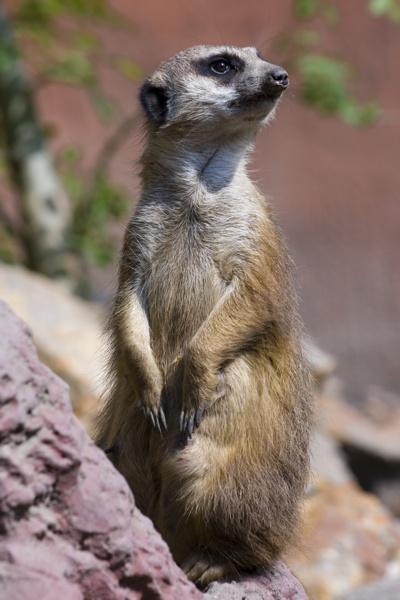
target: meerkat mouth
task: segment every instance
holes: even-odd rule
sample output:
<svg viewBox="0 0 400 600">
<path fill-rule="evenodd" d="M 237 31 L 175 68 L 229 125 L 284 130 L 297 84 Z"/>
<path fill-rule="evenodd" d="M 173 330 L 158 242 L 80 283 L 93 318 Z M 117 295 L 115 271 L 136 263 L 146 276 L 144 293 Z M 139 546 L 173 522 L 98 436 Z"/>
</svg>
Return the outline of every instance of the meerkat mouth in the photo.
<svg viewBox="0 0 400 600">
<path fill-rule="evenodd" d="M 269 108 L 276 103 L 279 99 L 284 89 L 273 92 L 259 92 L 249 95 L 242 96 L 238 98 L 231 101 L 229 105 L 230 108 L 235 109 L 250 110 L 258 108 Z"/>
</svg>

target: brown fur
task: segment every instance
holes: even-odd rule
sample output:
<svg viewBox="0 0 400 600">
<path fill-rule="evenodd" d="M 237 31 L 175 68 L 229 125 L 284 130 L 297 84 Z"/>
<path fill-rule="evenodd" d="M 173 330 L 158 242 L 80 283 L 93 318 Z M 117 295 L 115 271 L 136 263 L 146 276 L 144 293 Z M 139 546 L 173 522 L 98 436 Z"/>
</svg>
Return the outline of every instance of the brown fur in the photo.
<svg viewBox="0 0 400 600">
<path fill-rule="evenodd" d="M 249 124 L 244 125 L 246 133 L 223 131 L 212 147 L 210 130 L 182 130 L 181 124 L 159 129 L 150 120 L 147 147 L 143 160 L 143 196 L 127 229 L 121 260 L 119 286 L 110 321 L 111 351 L 110 371 L 111 387 L 98 428 L 98 443 L 104 447 L 116 445 L 113 461 L 131 485 L 138 507 L 150 517 L 169 545 L 176 560 L 197 584 L 203 586 L 213 580 L 265 566 L 278 557 L 292 538 L 308 471 L 308 442 L 311 417 L 310 385 L 299 342 L 300 329 L 287 252 L 265 200 L 246 176 L 244 151 L 232 160 L 236 148 L 249 140 Z M 191 417 L 199 407 L 205 412 L 194 433 L 178 430 L 181 410 Z M 153 408 L 157 419 L 161 402 L 167 416 L 168 432 L 156 431 L 142 409 Z M 174 67 L 167 63 L 166 74 Z"/>
</svg>

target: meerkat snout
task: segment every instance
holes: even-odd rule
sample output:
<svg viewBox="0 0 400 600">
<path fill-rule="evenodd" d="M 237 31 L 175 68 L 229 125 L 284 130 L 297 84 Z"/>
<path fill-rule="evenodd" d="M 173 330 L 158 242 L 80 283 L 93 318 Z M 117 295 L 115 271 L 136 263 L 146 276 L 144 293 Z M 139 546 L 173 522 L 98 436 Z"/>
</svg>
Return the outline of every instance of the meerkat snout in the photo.
<svg viewBox="0 0 400 600">
<path fill-rule="evenodd" d="M 289 81 L 287 72 L 283 68 L 268 62 L 252 47 L 241 48 L 229 46 L 197 46 L 183 51 L 161 64 L 159 68 L 143 85 L 140 96 L 141 102 L 147 116 L 150 126 L 161 130 L 176 125 L 181 127 L 190 124 L 191 129 L 196 123 L 211 131 L 217 125 L 237 128 L 241 126 L 248 127 L 249 120 L 262 124 L 273 111 L 283 91 L 287 88 Z"/>
</svg>

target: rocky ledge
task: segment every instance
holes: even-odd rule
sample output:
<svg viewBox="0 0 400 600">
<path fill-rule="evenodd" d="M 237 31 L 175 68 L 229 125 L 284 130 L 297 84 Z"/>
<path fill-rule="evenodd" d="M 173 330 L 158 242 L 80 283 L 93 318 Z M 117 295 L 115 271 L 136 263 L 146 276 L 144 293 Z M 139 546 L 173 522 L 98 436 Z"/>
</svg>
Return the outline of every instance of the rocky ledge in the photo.
<svg viewBox="0 0 400 600">
<path fill-rule="evenodd" d="M 0 302 L 0 583 L 2 596 L 8 600 L 103 600 L 212 598 L 216 599 L 305 600 L 306 596 L 300 584 L 282 563 L 262 575 L 244 578 L 237 582 L 213 584 L 207 594 L 202 594 L 192 585 L 174 562 L 167 547 L 150 522 L 135 506 L 133 497 L 126 483 L 100 450 L 94 445 L 73 414 L 66 384 L 40 362 L 29 330 L 4 303 Z"/>
</svg>

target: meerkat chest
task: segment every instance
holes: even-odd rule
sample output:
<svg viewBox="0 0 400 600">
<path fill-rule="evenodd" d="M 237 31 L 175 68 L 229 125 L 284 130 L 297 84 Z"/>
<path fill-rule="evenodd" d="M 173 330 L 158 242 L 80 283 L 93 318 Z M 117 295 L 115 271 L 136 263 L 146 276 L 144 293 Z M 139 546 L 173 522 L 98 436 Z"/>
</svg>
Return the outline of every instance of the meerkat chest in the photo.
<svg viewBox="0 0 400 600">
<path fill-rule="evenodd" d="M 230 209 L 223 205 L 181 205 L 177 204 L 153 210 L 150 219 L 150 210 L 139 211 L 132 225 L 136 230 L 136 238 L 141 240 L 141 245 L 135 251 L 140 255 L 141 269 L 141 287 L 151 326 L 154 345 L 164 348 L 164 353 L 177 352 L 192 336 L 211 311 L 226 289 L 238 260 L 242 260 L 249 243 L 248 239 L 251 234 L 249 215 Z"/>
<path fill-rule="evenodd" d="M 206 202 L 174 202 L 140 206 L 131 223 L 132 234 L 136 241 L 134 251 L 142 266 L 142 275 L 145 279 L 161 268 L 165 274 L 167 267 L 172 269 L 175 274 L 179 271 L 192 270 L 196 273 L 207 271 L 211 262 L 215 265 L 224 281 L 228 279 L 237 261 L 241 259 L 251 246 L 257 215 L 253 207 L 241 199 L 236 202 L 231 199 L 223 199 Z"/>
</svg>

